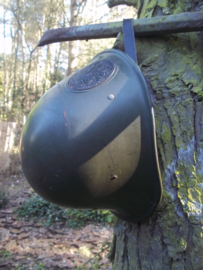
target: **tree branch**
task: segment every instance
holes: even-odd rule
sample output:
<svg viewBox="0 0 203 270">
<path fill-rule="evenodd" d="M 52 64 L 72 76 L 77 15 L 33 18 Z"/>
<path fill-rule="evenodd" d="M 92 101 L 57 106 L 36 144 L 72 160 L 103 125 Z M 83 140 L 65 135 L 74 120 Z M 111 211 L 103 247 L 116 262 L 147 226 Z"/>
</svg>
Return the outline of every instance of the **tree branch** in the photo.
<svg viewBox="0 0 203 270">
<path fill-rule="evenodd" d="M 138 1 L 136 0 L 108 0 L 107 4 L 109 8 L 111 8 L 115 6 L 122 5 L 132 6 L 136 6 Z"/>
</svg>

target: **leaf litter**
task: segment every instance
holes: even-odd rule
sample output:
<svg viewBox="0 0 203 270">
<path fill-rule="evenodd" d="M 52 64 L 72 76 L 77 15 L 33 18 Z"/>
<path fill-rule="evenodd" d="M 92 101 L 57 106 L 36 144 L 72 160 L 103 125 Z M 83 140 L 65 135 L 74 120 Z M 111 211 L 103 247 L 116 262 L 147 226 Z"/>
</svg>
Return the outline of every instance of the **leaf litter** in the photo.
<svg viewBox="0 0 203 270">
<path fill-rule="evenodd" d="M 113 233 L 113 229 L 110 225 L 106 225 L 91 223 L 80 229 L 68 228 L 64 222 L 58 222 L 53 224 L 48 227 L 43 225 L 38 219 L 32 220 L 19 220 L 14 212 L 19 205 L 27 200 L 30 195 L 30 187 L 23 176 L 12 176 L 6 179 L 0 179 L 0 183 L 5 190 L 9 192 L 9 201 L 4 207 L 0 209 L 0 269 L 7 270 L 38 270 L 77 269 L 111 269 L 111 265 L 107 257 L 110 244 L 112 240 Z M 81 267 L 86 263 L 85 268 Z"/>
</svg>

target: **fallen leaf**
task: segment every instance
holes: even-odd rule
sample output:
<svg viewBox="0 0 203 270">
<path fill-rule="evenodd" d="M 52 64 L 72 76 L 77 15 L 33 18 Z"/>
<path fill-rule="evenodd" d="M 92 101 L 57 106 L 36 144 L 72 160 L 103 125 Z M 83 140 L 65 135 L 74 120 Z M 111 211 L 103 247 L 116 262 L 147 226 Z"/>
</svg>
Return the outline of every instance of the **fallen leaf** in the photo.
<svg viewBox="0 0 203 270">
<path fill-rule="evenodd" d="M 53 257 L 55 256 L 53 252 L 43 252 L 42 254 L 38 256 L 38 259 L 41 259 Z"/>
<path fill-rule="evenodd" d="M 13 229 L 15 228 L 11 229 L 11 233 L 18 234 L 20 234 L 22 232 L 18 229 Z"/>
<path fill-rule="evenodd" d="M 83 239 L 83 242 L 89 243 L 98 242 L 102 242 L 100 238 L 91 238 L 89 239 Z"/>
<path fill-rule="evenodd" d="M 65 266 L 71 269 L 71 268 L 75 268 L 75 264 L 70 260 L 65 260 L 67 261 L 62 261 Z"/>
<path fill-rule="evenodd" d="M 18 235 L 18 239 L 20 240 L 28 237 L 31 233 L 20 233 L 22 234 Z"/>
<path fill-rule="evenodd" d="M 0 262 L 0 268 L 5 267 L 9 265 L 9 263 L 5 263 L 1 264 Z"/>
<path fill-rule="evenodd" d="M 78 261 L 76 258 L 75 260 L 74 260 L 77 267 L 81 266 L 83 263 Z"/>
<path fill-rule="evenodd" d="M 43 227 L 42 227 L 40 228 L 39 229 L 39 233 L 44 234 L 47 232 L 47 229 Z"/>
<path fill-rule="evenodd" d="M 108 259 L 104 258 L 105 259 L 102 259 L 99 263 L 100 266 L 106 264 L 110 263 Z"/>
<path fill-rule="evenodd" d="M 88 258 L 92 257 L 92 253 L 90 251 L 86 246 L 83 246 L 79 248 L 79 253 L 82 258 Z"/>
<path fill-rule="evenodd" d="M 80 246 L 80 244 L 76 243 L 71 243 L 71 246 L 73 246 L 77 248 L 81 247 Z"/>
<path fill-rule="evenodd" d="M 9 230 L 2 228 L 0 228 L 0 241 L 1 243 L 8 240 L 10 236 L 10 234 Z"/>
<path fill-rule="evenodd" d="M 71 241 L 76 242 L 77 242 L 81 237 L 83 235 L 79 232 L 80 233 L 77 233 L 76 237 Z"/>
<path fill-rule="evenodd" d="M 76 256 L 77 255 L 73 254 L 64 253 L 62 257 L 66 259 L 70 259 L 71 258 L 72 259 L 76 257 Z"/>
<path fill-rule="evenodd" d="M 6 222 L 10 224 L 11 223 L 13 223 L 12 217 L 10 216 L 6 216 Z"/>
<path fill-rule="evenodd" d="M 53 238 L 58 239 L 62 239 L 64 236 L 60 234 L 57 234 L 53 236 L 55 237 Z"/>
<path fill-rule="evenodd" d="M 91 225 L 87 225 L 89 226 L 84 227 L 81 232 L 82 234 L 86 234 L 92 231 L 93 230 L 93 226 Z"/>
<path fill-rule="evenodd" d="M 11 240 L 11 241 L 7 243 L 4 247 L 6 249 L 10 251 L 13 251 L 17 249 L 18 247 L 15 240 Z"/>
<path fill-rule="evenodd" d="M 15 221 L 12 225 L 13 228 L 17 228 L 18 229 L 22 227 L 23 222 L 20 220 L 16 220 L 18 221 Z"/>
<path fill-rule="evenodd" d="M 13 258 L 14 261 L 18 261 L 26 258 L 26 256 L 18 255 Z"/>
<path fill-rule="evenodd" d="M 13 209 L 7 209 L 5 210 L 0 210 L 0 213 L 9 214 L 11 214 L 13 211 Z"/>
<path fill-rule="evenodd" d="M 71 253 L 69 254 L 74 254 L 78 252 L 78 249 L 76 248 L 70 248 L 69 252 Z"/>
</svg>

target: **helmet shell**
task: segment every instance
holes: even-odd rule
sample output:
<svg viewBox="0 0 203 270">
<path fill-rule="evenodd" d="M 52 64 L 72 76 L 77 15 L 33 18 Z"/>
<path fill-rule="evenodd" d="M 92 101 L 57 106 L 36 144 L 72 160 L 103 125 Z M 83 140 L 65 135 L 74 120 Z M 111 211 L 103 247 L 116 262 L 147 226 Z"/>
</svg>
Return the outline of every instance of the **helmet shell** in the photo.
<svg viewBox="0 0 203 270">
<path fill-rule="evenodd" d="M 128 55 L 120 51 L 111 49 L 100 53 L 85 67 L 66 78 L 44 94 L 36 104 L 30 114 L 24 127 L 21 139 L 20 154 L 22 168 L 26 178 L 35 191 L 42 197 L 48 201 L 64 207 L 86 209 L 109 209 L 116 215 L 127 221 L 139 221 L 151 215 L 157 207 L 161 198 L 161 182 L 157 158 L 154 126 L 153 111 L 147 87 L 143 76 L 139 68 Z"/>
</svg>

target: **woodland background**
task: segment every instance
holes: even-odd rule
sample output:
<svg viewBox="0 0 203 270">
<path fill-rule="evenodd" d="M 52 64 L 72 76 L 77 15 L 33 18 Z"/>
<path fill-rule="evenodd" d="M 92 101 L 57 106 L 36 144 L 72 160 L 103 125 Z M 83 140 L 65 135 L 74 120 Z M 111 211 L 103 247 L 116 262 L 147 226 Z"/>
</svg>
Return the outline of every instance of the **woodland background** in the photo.
<svg viewBox="0 0 203 270">
<path fill-rule="evenodd" d="M 107 48 L 112 48 L 115 39 L 106 39 L 83 41 L 77 41 L 58 43 L 38 48 L 32 53 L 33 50 L 45 31 L 50 29 L 80 25 L 100 23 L 122 20 L 124 18 L 136 18 L 136 9 L 132 7 L 128 7 L 123 5 L 109 9 L 105 0 L 39 0 L 35 1 L 29 0 L 6 0 L 0 2 L 0 105 L 0 120 L 14 122 L 22 124 L 37 100 L 50 88 L 75 70 L 84 66 L 92 59 L 94 55 Z"/>
</svg>

